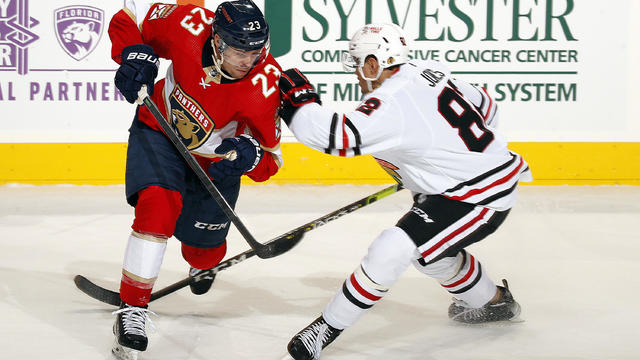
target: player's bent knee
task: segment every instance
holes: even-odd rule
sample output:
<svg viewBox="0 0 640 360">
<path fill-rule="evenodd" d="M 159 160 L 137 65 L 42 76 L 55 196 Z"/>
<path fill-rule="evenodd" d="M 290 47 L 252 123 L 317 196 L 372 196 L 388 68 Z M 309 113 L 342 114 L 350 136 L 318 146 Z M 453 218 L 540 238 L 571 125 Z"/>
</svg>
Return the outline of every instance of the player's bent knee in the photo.
<svg viewBox="0 0 640 360">
<path fill-rule="evenodd" d="M 169 238 L 174 232 L 177 220 L 180 214 L 182 207 L 182 197 L 180 193 L 176 191 L 163 188 L 159 186 L 151 186 L 141 190 L 138 194 L 138 200 L 135 209 L 135 218 L 132 227 L 136 232 Z"/>
<path fill-rule="evenodd" d="M 408 235 L 401 229 L 397 227 L 393 227 L 383 231 L 373 242 L 370 246 L 367 254 L 362 262 L 362 268 L 375 283 L 387 286 L 393 284 L 409 265 L 419 254 L 415 245 Z"/>
<path fill-rule="evenodd" d="M 215 248 L 208 248 L 206 249 L 193 247 L 183 243 L 181 249 L 183 257 L 190 265 L 191 267 L 204 270 L 212 268 L 220 263 L 226 254 L 227 246 L 226 247 L 226 240 L 223 244 Z"/>
<path fill-rule="evenodd" d="M 461 251 L 456 256 L 446 257 L 434 262 L 429 263 L 425 263 L 419 259 L 414 259 L 413 262 L 414 267 L 419 271 L 429 276 L 438 280 L 445 280 L 455 276 L 464 264 L 465 260 L 465 252 Z"/>
</svg>

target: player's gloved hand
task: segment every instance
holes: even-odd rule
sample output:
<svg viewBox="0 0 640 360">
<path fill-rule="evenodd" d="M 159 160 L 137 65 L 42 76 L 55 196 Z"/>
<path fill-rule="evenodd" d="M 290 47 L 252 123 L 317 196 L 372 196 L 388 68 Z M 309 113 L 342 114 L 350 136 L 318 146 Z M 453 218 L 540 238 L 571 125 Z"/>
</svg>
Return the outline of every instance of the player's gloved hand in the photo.
<svg viewBox="0 0 640 360">
<path fill-rule="evenodd" d="M 317 93 L 306 77 L 296 68 L 292 68 L 283 72 L 279 80 L 279 85 L 281 96 L 282 105 L 279 113 L 281 118 L 289 125 L 293 116 L 299 107 L 313 102 L 321 104 L 320 96 Z"/>
<path fill-rule="evenodd" d="M 246 134 L 242 134 L 237 137 L 224 139 L 220 145 L 215 150 L 215 154 L 224 155 L 231 151 L 235 151 L 237 156 L 235 160 L 224 159 L 220 161 L 212 163 L 208 170 L 209 174 L 216 180 L 220 182 L 227 177 L 239 177 L 255 168 L 260 161 L 264 153 L 258 141 L 254 138 Z"/>
<path fill-rule="evenodd" d="M 138 91 L 141 89 L 142 85 L 146 85 L 148 94 L 152 96 L 154 87 L 154 81 L 158 73 L 159 63 L 159 57 L 154 52 L 152 47 L 143 44 L 133 45 L 124 48 L 121 55 L 122 60 L 120 66 L 115 75 L 115 85 L 129 103 L 134 103 L 138 97 Z"/>
</svg>

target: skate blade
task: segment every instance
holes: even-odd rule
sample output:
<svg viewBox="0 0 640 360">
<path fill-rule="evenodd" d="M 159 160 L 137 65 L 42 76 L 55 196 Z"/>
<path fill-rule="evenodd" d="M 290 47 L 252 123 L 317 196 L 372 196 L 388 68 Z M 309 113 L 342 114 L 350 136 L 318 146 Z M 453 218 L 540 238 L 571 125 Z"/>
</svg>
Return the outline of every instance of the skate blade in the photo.
<svg viewBox="0 0 640 360">
<path fill-rule="evenodd" d="M 121 346 L 116 340 L 113 346 L 111 351 L 114 357 L 119 360 L 137 360 L 138 358 L 138 351 L 125 347 Z"/>
<path fill-rule="evenodd" d="M 450 324 L 451 322 L 454 326 L 469 327 L 479 328 L 482 327 L 502 327 L 515 326 L 518 324 L 525 322 L 526 321 L 518 316 L 508 320 L 495 321 L 479 323 L 466 323 L 450 319 Z"/>
<path fill-rule="evenodd" d="M 291 355 L 287 353 L 287 354 L 280 358 L 282 359 L 279 360 L 295 360 Z"/>
</svg>

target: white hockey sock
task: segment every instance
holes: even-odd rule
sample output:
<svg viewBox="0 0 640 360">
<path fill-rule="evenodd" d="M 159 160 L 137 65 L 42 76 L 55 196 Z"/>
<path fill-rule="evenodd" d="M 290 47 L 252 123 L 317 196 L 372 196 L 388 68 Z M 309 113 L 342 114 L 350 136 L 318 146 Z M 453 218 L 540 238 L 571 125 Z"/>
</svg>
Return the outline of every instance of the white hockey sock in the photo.
<svg viewBox="0 0 640 360">
<path fill-rule="evenodd" d="M 134 280 L 145 283 L 149 283 L 153 284 L 159 273 L 167 244 L 167 239 L 139 233 L 133 231 L 130 236 L 126 247 L 123 265 L 123 274 Z"/>
<path fill-rule="evenodd" d="M 481 307 L 490 301 L 496 295 L 497 287 L 487 274 L 478 260 L 465 250 L 461 250 L 455 257 L 450 257 L 444 258 L 434 263 L 424 266 L 414 260 L 414 266 L 423 273 L 438 280 L 442 286 L 456 298 L 465 301 L 470 307 Z"/>
<path fill-rule="evenodd" d="M 346 279 L 341 289 L 323 310 L 323 316 L 329 325 L 339 329 L 343 329 L 354 324 L 366 311 L 378 302 L 406 269 L 414 258 L 419 256 L 415 245 L 405 232 L 399 228 L 393 227 L 382 232 L 373 242 L 370 246 L 367 254 L 363 259 L 360 266 Z"/>
</svg>

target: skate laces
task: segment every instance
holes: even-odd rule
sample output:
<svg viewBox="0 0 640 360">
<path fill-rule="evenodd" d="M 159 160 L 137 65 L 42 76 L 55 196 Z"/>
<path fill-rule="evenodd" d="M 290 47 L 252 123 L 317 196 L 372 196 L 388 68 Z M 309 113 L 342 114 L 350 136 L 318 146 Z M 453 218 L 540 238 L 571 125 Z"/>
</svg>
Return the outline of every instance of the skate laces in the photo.
<svg viewBox="0 0 640 360">
<path fill-rule="evenodd" d="M 122 314 L 122 320 L 125 334 L 129 334 L 146 336 L 145 329 L 145 325 L 147 320 L 152 330 L 156 329 L 149 315 L 150 314 L 157 316 L 155 313 L 145 308 L 127 305 L 123 308 L 112 312 L 113 315 Z"/>
<path fill-rule="evenodd" d="M 319 359 L 323 344 L 328 339 L 331 334 L 331 331 L 325 321 L 321 321 L 312 324 L 298 335 L 299 338 L 307 350 L 313 357 L 313 359 Z"/>
<path fill-rule="evenodd" d="M 455 305 L 459 307 L 463 308 L 461 312 L 455 315 L 454 318 L 462 316 L 463 318 L 470 319 L 475 319 L 482 318 L 485 314 L 486 310 L 485 307 L 474 308 L 464 301 L 454 297 L 452 299 Z"/>
<path fill-rule="evenodd" d="M 482 318 L 484 317 L 486 312 L 484 307 L 480 307 L 482 308 L 468 308 L 459 315 L 461 315 L 465 318 L 470 319 L 477 319 Z"/>
</svg>

